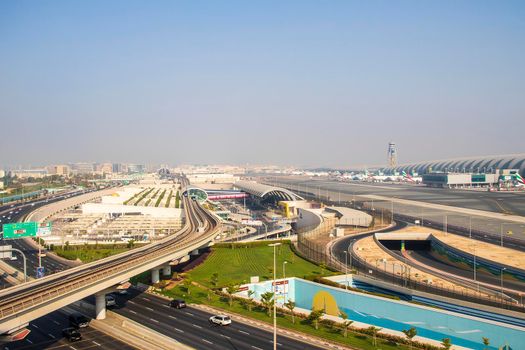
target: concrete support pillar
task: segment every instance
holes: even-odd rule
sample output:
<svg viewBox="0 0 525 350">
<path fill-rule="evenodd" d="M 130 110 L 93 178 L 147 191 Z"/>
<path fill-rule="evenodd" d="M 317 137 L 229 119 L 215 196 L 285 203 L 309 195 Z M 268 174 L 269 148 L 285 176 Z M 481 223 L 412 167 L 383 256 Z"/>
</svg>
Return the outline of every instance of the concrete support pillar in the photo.
<svg viewBox="0 0 525 350">
<path fill-rule="evenodd" d="M 160 281 L 159 270 L 161 269 L 157 268 L 155 268 L 151 270 L 151 282 L 154 284 L 158 283 Z"/>
<path fill-rule="evenodd" d="M 163 276 L 171 276 L 171 267 L 168 263 L 168 265 L 163 266 L 162 272 Z"/>
<path fill-rule="evenodd" d="M 198 255 L 199 254 L 199 250 L 197 249 L 193 250 L 190 254 L 191 255 Z"/>
<path fill-rule="evenodd" d="M 96 319 L 98 320 L 102 320 L 106 318 L 106 306 L 105 293 L 100 293 L 95 295 L 95 305 Z"/>
</svg>

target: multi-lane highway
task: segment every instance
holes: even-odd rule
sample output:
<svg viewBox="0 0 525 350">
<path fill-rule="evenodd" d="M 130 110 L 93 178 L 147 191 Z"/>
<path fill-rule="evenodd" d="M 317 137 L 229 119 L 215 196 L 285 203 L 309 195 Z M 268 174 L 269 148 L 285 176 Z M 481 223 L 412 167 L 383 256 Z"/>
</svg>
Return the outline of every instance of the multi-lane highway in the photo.
<svg viewBox="0 0 525 350">
<path fill-rule="evenodd" d="M 17 286 L 0 292 L 0 325 L 2 333 L 9 331 L 25 320 L 30 321 L 48 312 L 117 284 L 137 274 L 167 263 L 173 259 L 181 258 L 195 249 L 206 246 L 217 236 L 219 227 L 217 219 L 206 211 L 195 200 L 183 197 L 186 220 L 185 226 L 178 232 L 158 242 L 88 264 L 84 265 Z"/>
<path fill-rule="evenodd" d="M 0 216 L 1 224 L 12 222 L 18 222 L 23 220 L 23 218 L 31 212 L 42 206 L 50 204 L 67 198 L 85 193 L 86 192 L 76 192 L 74 193 L 66 193 L 55 195 L 42 199 L 37 199 L 29 202 L 19 203 L 3 206 L 0 212 Z M 14 248 L 21 250 L 25 255 L 27 259 L 27 272 L 29 277 L 35 277 L 38 264 L 38 250 L 32 245 L 28 243 L 23 239 L 15 240 L 6 240 L 0 239 L 0 245 L 10 245 Z M 41 259 L 42 266 L 44 267 L 45 273 L 47 275 L 62 271 L 72 266 L 64 263 L 55 257 L 52 253 Z M 15 252 L 16 260 L 3 260 L 8 264 L 23 273 L 23 258 Z M 8 286 L 4 278 L 0 277 L 0 289 L 4 288 Z"/>
<path fill-rule="evenodd" d="M 231 325 L 223 327 L 210 324 L 208 320 L 211 314 L 192 307 L 188 307 L 184 309 L 175 309 L 168 306 L 168 301 L 162 298 L 130 289 L 129 294 L 123 296 L 117 295 L 117 306 L 112 310 L 139 323 L 175 339 L 180 342 L 196 349 L 252 350 L 273 348 L 273 337 L 272 333 L 259 328 L 234 321 Z M 282 349 L 299 350 L 322 349 L 315 346 L 285 337 L 278 336 L 278 347 Z"/>
<path fill-rule="evenodd" d="M 69 327 L 69 324 L 66 313 L 60 311 L 56 311 L 31 322 L 28 328 L 32 332 L 23 340 L 9 343 L 0 347 L 0 349 L 7 350 L 41 350 L 45 349 L 54 350 L 78 350 L 87 349 L 98 350 L 96 349 L 134 350 L 135 348 L 93 328 L 89 327 L 81 329 L 82 340 L 71 342 L 63 337 L 62 332 L 63 329 Z"/>
</svg>

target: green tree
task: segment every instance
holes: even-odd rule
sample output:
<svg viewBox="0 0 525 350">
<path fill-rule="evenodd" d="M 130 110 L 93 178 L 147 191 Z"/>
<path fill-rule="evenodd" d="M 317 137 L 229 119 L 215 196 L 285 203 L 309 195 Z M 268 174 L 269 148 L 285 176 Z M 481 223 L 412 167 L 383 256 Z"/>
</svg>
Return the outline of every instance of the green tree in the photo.
<svg viewBox="0 0 525 350">
<path fill-rule="evenodd" d="M 217 288 L 219 279 L 219 274 L 217 273 L 213 273 L 210 279 L 210 282 L 213 287 L 213 288 Z"/>
<path fill-rule="evenodd" d="M 133 248 L 135 244 L 135 240 L 132 239 L 128 241 L 127 246 L 128 249 L 132 249 Z"/>
<path fill-rule="evenodd" d="M 488 350 L 488 348 L 490 344 L 490 339 L 486 337 L 482 337 L 483 343 L 485 347 L 484 346 L 484 350 Z"/>
<path fill-rule="evenodd" d="M 273 299 L 274 293 L 270 292 L 266 292 L 262 294 L 261 295 L 261 303 L 263 306 L 267 311 L 268 316 L 271 317 L 272 313 L 272 309 L 274 302 L 274 297 Z"/>
<path fill-rule="evenodd" d="M 411 329 L 406 330 L 402 330 L 402 331 L 405 335 L 409 341 L 409 349 L 412 349 L 412 345 L 413 339 L 417 334 L 417 329 L 414 327 L 409 328 Z"/>
<path fill-rule="evenodd" d="M 186 290 L 189 296 L 191 294 L 191 290 L 192 280 L 187 276 L 186 276 L 183 282 L 184 287 Z"/>
<path fill-rule="evenodd" d="M 248 304 L 247 302 L 248 309 L 251 313 L 252 309 L 253 303 L 253 297 L 255 293 L 254 291 L 250 290 L 247 291 L 248 296 L 248 300 L 247 298 Z"/>
<path fill-rule="evenodd" d="M 312 308 L 312 310 L 309 315 L 307 319 L 309 322 L 313 323 L 316 330 L 320 329 L 319 328 L 319 322 L 321 318 L 324 314 L 324 310 L 320 309 L 316 310 L 315 308 Z"/>
<path fill-rule="evenodd" d="M 452 344 L 452 343 L 450 338 L 443 338 L 441 345 L 443 346 L 443 348 L 447 350 L 451 348 Z"/>
<path fill-rule="evenodd" d="M 340 312 L 340 316 L 343 320 L 343 324 L 344 330 L 343 334 L 345 338 L 347 337 L 349 325 L 350 326 L 354 321 L 348 320 L 348 316 L 345 312 L 341 311 Z"/>
<path fill-rule="evenodd" d="M 228 295 L 229 301 L 229 306 L 231 307 L 233 304 L 233 294 L 234 294 L 239 290 L 239 286 L 235 284 L 231 284 L 226 287 L 226 291 Z"/>
<path fill-rule="evenodd" d="M 295 317 L 294 310 L 296 306 L 295 302 L 289 299 L 284 305 L 290 312 L 292 317 L 292 323 L 295 324 Z"/>
<path fill-rule="evenodd" d="M 381 328 L 377 328 L 373 326 L 371 326 L 366 329 L 370 332 L 370 333 L 372 336 L 372 342 L 373 346 L 377 346 L 377 334 L 380 330 L 381 332 Z"/>
<path fill-rule="evenodd" d="M 210 283 L 214 289 L 217 288 L 218 284 L 218 273 L 213 273 L 210 279 Z M 211 289 L 208 289 L 207 296 L 208 300 L 211 300 L 212 296 L 212 292 L 213 293 Z"/>
<path fill-rule="evenodd" d="M 327 270 L 327 265 L 325 263 L 321 263 L 319 266 L 321 269 L 321 274 L 324 275 L 325 273 L 326 268 Z"/>
</svg>

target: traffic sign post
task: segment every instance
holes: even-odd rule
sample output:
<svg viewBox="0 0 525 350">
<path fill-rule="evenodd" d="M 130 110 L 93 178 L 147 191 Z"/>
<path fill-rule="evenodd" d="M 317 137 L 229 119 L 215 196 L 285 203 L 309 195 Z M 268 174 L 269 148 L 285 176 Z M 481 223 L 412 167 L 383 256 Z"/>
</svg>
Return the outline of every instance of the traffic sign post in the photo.
<svg viewBox="0 0 525 350">
<path fill-rule="evenodd" d="M 36 274 L 36 278 L 38 279 L 44 277 L 45 273 L 45 270 L 43 266 L 39 266 L 38 268 L 37 266 Z"/>
<path fill-rule="evenodd" d="M 34 237 L 37 235 L 38 227 L 38 222 L 25 222 L 21 223 L 9 223 L 3 225 L 3 239 L 17 239 L 29 237 Z"/>
</svg>

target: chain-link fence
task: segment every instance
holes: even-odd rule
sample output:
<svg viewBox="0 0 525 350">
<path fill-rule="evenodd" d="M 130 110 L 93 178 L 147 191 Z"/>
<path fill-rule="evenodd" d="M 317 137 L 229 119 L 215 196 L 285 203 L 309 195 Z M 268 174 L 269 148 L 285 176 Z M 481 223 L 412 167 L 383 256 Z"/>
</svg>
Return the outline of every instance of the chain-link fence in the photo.
<svg viewBox="0 0 525 350">
<path fill-rule="evenodd" d="M 488 293 L 483 290 L 478 291 L 465 288 L 435 284 L 422 281 L 411 276 L 410 267 L 399 262 L 399 264 L 376 260 L 367 260 L 352 252 L 346 257 L 333 254 L 328 250 L 326 238 L 330 235 L 336 223 L 336 219 L 327 219 L 320 226 L 304 228 L 298 232 L 296 247 L 299 253 L 309 260 L 341 272 L 352 271 L 358 275 L 390 283 L 394 285 L 441 296 L 516 311 L 525 312 L 524 307 L 502 294 L 494 293 Z M 373 222 L 382 222 L 384 226 L 378 226 L 376 230 L 372 228 L 360 228 L 352 234 L 361 237 L 368 232 L 379 230 L 390 223 L 392 219 L 415 220 L 409 215 L 398 214 L 382 206 L 376 201 L 333 201 L 326 197 L 321 199 L 325 205 L 333 205 L 344 206 L 365 211 L 373 216 Z M 447 226 L 450 233 L 455 230 L 465 233 L 464 227 Z M 435 225 L 437 223 L 424 218 L 425 227 Z M 313 199 L 312 194 L 302 193 L 304 197 Z M 472 235 L 483 234 L 471 230 Z"/>
</svg>

